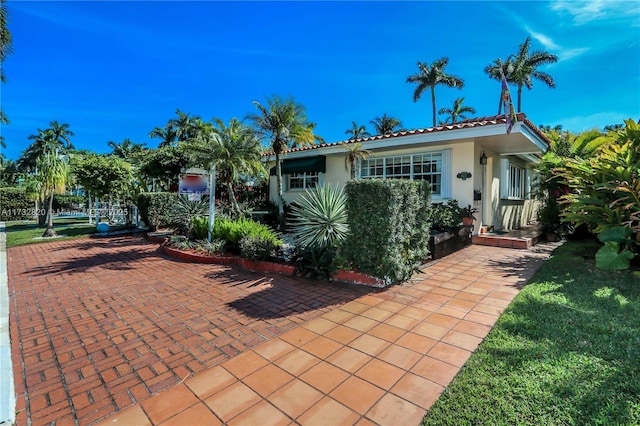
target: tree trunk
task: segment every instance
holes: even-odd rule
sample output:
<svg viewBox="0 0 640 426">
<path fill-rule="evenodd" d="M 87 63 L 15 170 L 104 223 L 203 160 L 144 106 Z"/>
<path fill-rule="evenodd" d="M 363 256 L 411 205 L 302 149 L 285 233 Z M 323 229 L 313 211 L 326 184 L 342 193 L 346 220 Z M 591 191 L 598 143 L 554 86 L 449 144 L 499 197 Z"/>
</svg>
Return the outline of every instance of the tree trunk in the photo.
<svg viewBox="0 0 640 426">
<path fill-rule="evenodd" d="M 278 194 L 278 211 L 280 216 L 284 216 L 284 201 L 283 197 L 282 178 L 281 161 L 280 154 L 276 151 L 275 155 L 276 157 L 276 174 Z"/>
<path fill-rule="evenodd" d="M 433 123 L 433 127 L 437 126 L 436 125 L 436 106 L 435 89 L 435 85 L 431 87 L 432 109 L 433 109 L 432 113 Z"/>
<path fill-rule="evenodd" d="M 46 225 L 47 219 L 47 211 L 44 199 L 38 199 L 36 203 L 36 207 L 38 223 L 38 227 L 43 227 Z"/>
<path fill-rule="evenodd" d="M 353 158 L 350 162 L 351 174 L 351 178 L 352 180 L 356 178 L 356 160 L 354 159 Z"/>
<path fill-rule="evenodd" d="M 54 195 L 53 192 L 50 196 L 49 201 L 49 206 L 47 214 L 47 228 L 42 237 L 56 237 L 57 235 L 53 227 L 53 216 L 52 207 Z"/>
<path fill-rule="evenodd" d="M 521 99 L 522 89 L 522 85 L 519 85 L 518 88 L 518 97 L 517 104 L 518 102 L 517 111 L 520 112 L 521 112 Z"/>
<path fill-rule="evenodd" d="M 226 184 L 228 193 L 229 201 L 231 205 L 233 210 L 239 213 L 240 213 L 240 208 L 238 204 L 234 193 L 233 186 L 231 181 L 227 181 Z"/>
</svg>

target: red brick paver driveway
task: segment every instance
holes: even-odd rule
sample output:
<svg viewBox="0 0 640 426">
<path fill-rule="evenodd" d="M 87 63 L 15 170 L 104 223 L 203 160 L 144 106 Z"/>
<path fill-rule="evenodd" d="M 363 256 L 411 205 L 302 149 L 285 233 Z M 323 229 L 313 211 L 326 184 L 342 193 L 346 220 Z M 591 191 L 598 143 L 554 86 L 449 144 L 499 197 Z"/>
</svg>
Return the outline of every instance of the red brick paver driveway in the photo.
<svg viewBox="0 0 640 426">
<path fill-rule="evenodd" d="M 7 251 L 12 351 L 18 404 L 17 424 L 89 424 L 169 388 L 195 373 L 213 366 L 367 293 L 373 290 L 354 286 L 322 284 L 283 276 L 267 276 L 246 272 L 229 266 L 181 263 L 158 254 L 157 246 L 137 237 L 73 240 L 12 248 Z"/>
</svg>

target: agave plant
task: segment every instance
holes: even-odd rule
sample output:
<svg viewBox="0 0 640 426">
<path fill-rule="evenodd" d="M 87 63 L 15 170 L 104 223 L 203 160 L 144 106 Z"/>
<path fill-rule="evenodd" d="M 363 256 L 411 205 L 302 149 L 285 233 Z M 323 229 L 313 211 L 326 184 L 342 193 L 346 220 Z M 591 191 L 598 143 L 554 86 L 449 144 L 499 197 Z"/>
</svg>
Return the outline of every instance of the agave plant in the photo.
<svg viewBox="0 0 640 426">
<path fill-rule="evenodd" d="M 336 247 L 347 238 L 349 230 L 346 203 L 346 197 L 342 188 L 329 186 L 320 186 L 312 190 L 307 190 L 305 195 L 301 197 L 293 207 L 291 212 L 292 220 L 292 232 L 299 247 L 308 247 L 327 248 Z"/>
<path fill-rule="evenodd" d="M 171 211 L 173 218 L 174 225 L 182 231 L 186 233 L 190 232 L 194 219 L 198 217 L 207 216 L 209 210 L 208 199 L 204 196 L 202 200 L 189 200 L 187 196 L 183 195 L 179 195 Z"/>
</svg>

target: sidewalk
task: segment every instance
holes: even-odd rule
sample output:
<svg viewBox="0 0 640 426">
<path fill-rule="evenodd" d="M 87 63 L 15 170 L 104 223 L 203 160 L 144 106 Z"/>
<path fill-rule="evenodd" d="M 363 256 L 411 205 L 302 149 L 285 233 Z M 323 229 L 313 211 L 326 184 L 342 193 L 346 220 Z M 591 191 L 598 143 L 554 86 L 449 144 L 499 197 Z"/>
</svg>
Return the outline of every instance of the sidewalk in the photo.
<svg viewBox="0 0 640 426">
<path fill-rule="evenodd" d="M 362 296 L 302 325 L 182 382 L 170 389 L 122 411 L 103 421 L 100 425 L 213 425 L 298 424 L 335 425 L 339 424 L 418 425 L 425 414 L 491 329 L 500 315 L 557 245 L 536 246 L 536 252 L 475 245 L 468 247 L 430 265 L 409 282 L 378 293 Z"/>
<path fill-rule="evenodd" d="M 0 424 L 6 424 L 11 425 L 15 420 L 15 410 L 16 404 L 11 355 L 9 320 L 9 306 L 6 245 L 5 223 L 0 221 Z"/>
</svg>

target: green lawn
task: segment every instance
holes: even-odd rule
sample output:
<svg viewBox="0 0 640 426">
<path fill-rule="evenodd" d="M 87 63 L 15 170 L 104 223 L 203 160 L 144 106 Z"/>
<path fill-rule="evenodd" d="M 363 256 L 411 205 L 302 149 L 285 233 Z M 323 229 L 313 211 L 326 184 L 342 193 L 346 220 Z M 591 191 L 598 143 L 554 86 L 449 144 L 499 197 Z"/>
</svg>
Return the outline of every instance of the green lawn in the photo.
<svg viewBox="0 0 640 426">
<path fill-rule="evenodd" d="M 38 243 L 56 240 L 63 240 L 82 237 L 95 233 L 95 225 L 89 225 L 87 218 L 64 218 L 54 220 L 54 228 L 60 237 L 53 239 L 39 239 L 47 228 L 37 228 L 35 221 L 27 222 L 23 221 L 9 222 L 6 223 L 6 244 L 7 248 L 28 244 Z"/>
<path fill-rule="evenodd" d="M 593 258 L 598 246 L 596 242 L 568 242 L 557 250 L 502 315 L 495 327 L 423 420 L 423 425 L 583 425 L 640 425 L 640 275 L 638 271 L 607 272 L 595 269 Z"/>
</svg>

